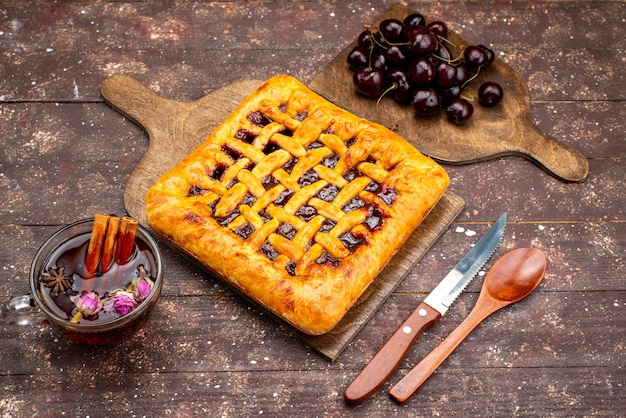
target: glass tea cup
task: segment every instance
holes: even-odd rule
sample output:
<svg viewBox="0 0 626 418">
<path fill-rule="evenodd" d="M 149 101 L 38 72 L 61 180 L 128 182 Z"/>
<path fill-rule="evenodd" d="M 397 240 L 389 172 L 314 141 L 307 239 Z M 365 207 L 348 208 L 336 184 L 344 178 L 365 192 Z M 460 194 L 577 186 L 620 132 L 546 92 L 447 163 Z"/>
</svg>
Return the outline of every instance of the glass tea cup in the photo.
<svg viewBox="0 0 626 418">
<path fill-rule="evenodd" d="M 145 325 L 160 296 L 163 283 L 163 271 L 161 253 L 155 240 L 140 224 L 137 229 L 133 253 L 129 261 L 123 265 L 114 263 L 106 273 L 99 272 L 91 279 L 84 268 L 85 256 L 95 219 L 89 218 L 66 226 L 47 239 L 37 252 L 32 262 L 29 275 L 30 295 L 13 298 L 8 305 L 9 314 L 15 318 L 12 322 L 19 325 L 34 323 L 36 316 L 42 312 L 47 320 L 63 331 L 68 338 L 76 342 L 94 345 L 112 345 L 129 338 Z M 75 314 L 86 293 L 97 295 L 96 300 L 105 307 L 92 314 L 88 312 L 85 316 Z M 136 284 L 140 278 L 151 285 L 139 301 L 127 300 L 132 293 L 128 285 Z M 122 310 L 116 310 L 113 297 L 116 293 L 122 299 Z M 65 279 L 65 286 L 54 288 L 54 279 L 59 276 Z M 132 303 L 132 308 L 124 307 L 124 302 Z"/>
</svg>

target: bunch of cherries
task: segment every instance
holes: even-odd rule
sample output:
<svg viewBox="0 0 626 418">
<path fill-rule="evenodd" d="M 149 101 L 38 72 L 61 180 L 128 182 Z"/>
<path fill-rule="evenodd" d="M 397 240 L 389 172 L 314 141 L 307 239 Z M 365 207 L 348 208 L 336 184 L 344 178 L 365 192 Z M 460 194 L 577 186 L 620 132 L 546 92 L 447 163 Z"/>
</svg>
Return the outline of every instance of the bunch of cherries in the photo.
<svg viewBox="0 0 626 418">
<path fill-rule="evenodd" d="M 418 13 L 412 13 L 401 21 L 397 19 L 384 19 L 376 29 L 369 27 L 359 34 L 356 45 L 350 52 L 347 59 L 349 67 L 353 72 L 353 83 L 358 93 L 369 98 L 380 98 L 385 95 L 389 95 L 397 102 L 404 105 L 412 105 L 417 115 L 424 116 L 434 116 L 443 109 L 450 121 L 458 125 L 465 123 L 473 115 L 473 106 L 469 100 L 462 96 L 463 88 L 492 63 L 495 57 L 494 51 L 483 45 L 472 45 L 465 47 L 459 57 L 452 57 L 447 25 L 440 21 L 433 21 L 427 24 L 424 16 Z M 494 106 L 503 99 L 503 91 L 500 85 L 494 82 L 485 82 L 478 90 L 479 102 L 486 107 Z"/>
</svg>

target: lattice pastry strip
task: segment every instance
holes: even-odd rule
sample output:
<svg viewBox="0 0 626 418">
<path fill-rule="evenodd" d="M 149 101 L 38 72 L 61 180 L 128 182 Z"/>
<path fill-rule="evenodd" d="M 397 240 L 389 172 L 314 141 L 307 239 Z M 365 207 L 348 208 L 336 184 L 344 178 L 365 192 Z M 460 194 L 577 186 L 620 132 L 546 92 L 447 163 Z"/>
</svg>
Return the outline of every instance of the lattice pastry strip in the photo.
<svg viewBox="0 0 626 418">
<path fill-rule="evenodd" d="M 387 176 L 389 172 L 386 170 L 372 163 L 366 162 L 362 162 L 357 165 L 360 172 L 361 172 L 376 182 L 382 184 Z"/>
<path fill-rule="evenodd" d="M 236 151 L 240 153 L 247 158 L 253 163 L 256 164 L 264 158 L 265 154 L 260 150 L 254 146 L 245 142 L 230 138 L 225 141 L 224 145 L 231 149 Z"/>
<path fill-rule="evenodd" d="M 284 209 L 271 204 L 266 209 L 267 212 L 271 217 L 276 219 L 280 222 L 289 224 L 298 229 L 298 230 L 302 228 L 306 225 L 306 221 L 288 212 Z"/>
<path fill-rule="evenodd" d="M 233 221 L 233 225 L 228 227 L 232 230 L 236 230 L 240 227 L 244 226 L 244 222 L 250 224 L 256 230 L 260 228 L 264 225 L 265 221 L 261 217 L 261 216 L 248 205 L 244 204 L 240 206 L 240 210 L 243 216 L 237 218 Z M 237 226 L 234 222 L 238 220 L 241 219 L 241 223 Z"/>
<path fill-rule="evenodd" d="M 291 155 L 286 151 L 282 150 L 278 150 L 267 155 L 262 159 L 258 162 L 252 170 L 252 172 L 258 179 L 262 181 L 264 179 L 274 171 L 281 167 L 285 164 L 291 159 Z"/>
<path fill-rule="evenodd" d="M 268 99 L 266 100 L 262 100 L 259 104 L 259 110 L 268 118 L 282 125 L 288 129 L 292 131 L 298 130 L 296 129 L 300 127 L 301 122 L 295 119 L 288 113 L 280 110 L 275 100 Z"/>
<path fill-rule="evenodd" d="M 280 235 L 274 233 L 269 235 L 268 242 L 282 255 L 286 257 L 287 261 L 297 261 L 301 259 L 304 253 L 304 252 L 301 248 L 297 246 L 290 240 Z"/>
<path fill-rule="evenodd" d="M 281 185 L 277 185 L 269 190 L 259 197 L 257 199 L 251 207 L 254 211 L 258 213 L 269 205 L 278 198 L 280 194 L 284 192 L 287 189 Z"/>
<path fill-rule="evenodd" d="M 214 217 L 225 217 L 229 215 L 238 208 L 240 204 L 243 200 L 248 192 L 247 187 L 242 183 L 236 183 L 223 195 L 217 204 L 215 208 Z"/>
<path fill-rule="evenodd" d="M 292 241 L 294 245 L 298 247 L 306 250 L 309 245 L 313 240 L 315 235 L 321 227 L 325 220 L 324 216 L 318 215 L 308 222 L 301 228 L 298 231 L 295 235 Z"/>
<path fill-rule="evenodd" d="M 346 185 L 337 195 L 332 203 L 338 207 L 342 207 L 345 205 L 356 196 L 370 184 L 371 180 L 367 177 L 358 177 Z"/>
<path fill-rule="evenodd" d="M 334 170 L 322 165 L 317 165 L 312 168 L 319 176 L 322 179 L 329 183 L 333 184 L 339 188 L 345 187 L 349 183 L 342 175 L 342 173 L 338 173 Z"/>
<path fill-rule="evenodd" d="M 335 258 L 340 259 L 347 257 L 350 253 L 349 249 L 347 249 L 339 239 L 339 236 L 349 231 L 353 227 L 365 221 L 366 215 L 361 211 L 354 211 L 346 214 L 340 218 L 335 227 L 327 234 L 319 232 L 315 235 L 315 241 L 319 243 Z"/>
<path fill-rule="evenodd" d="M 263 149 L 270 141 L 274 135 L 285 130 L 285 126 L 279 123 L 273 122 L 261 129 L 259 135 L 255 139 L 252 144 L 255 147 L 259 149 Z"/>
<path fill-rule="evenodd" d="M 272 135 L 270 140 L 288 152 L 295 157 L 300 158 L 304 157 L 306 155 L 306 151 L 304 147 L 297 141 L 290 137 L 280 133 L 276 133 Z"/>
<path fill-rule="evenodd" d="M 302 121 L 298 129 L 293 132 L 293 138 L 306 148 L 312 143 L 315 142 L 331 123 L 334 116 L 318 106 L 309 109 L 308 117 Z"/>
<path fill-rule="evenodd" d="M 324 147 L 320 147 L 313 150 L 309 152 L 304 156 L 298 160 L 291 173 L 293 178 L 299 178 L 303 176 L 307 171 L 320 163 L 322 159 L 332 154 L 332 151 L 328 148 Z"/>
<path fill-rule="evenodd" d="M 324 187 L 328 184 L 326 181 L 320 180 L 316 182 L 307 186 L 301 188 L 298 192 L 293 195 L 284 207 L 285 211 L 289 213 L 294 213 L 314 196 Z"/>
<path fill-rule="evenodd" d="M 333 204 L 317 198 L 313 198 L 308 201 L 309 205 L 316 209 L 318 213 L 327 218 L 337 223 L 345 213 L 341 208 Z"/>
<path fill-rule="evenodd" d="M 342 138 L 335 134 L 324 133 L 319 136 L 319 141 L 327 147 L 331 149 L 331 151 L 341 157 L 347 152 L 348 148 Z"/>
<path fill-rule="evenodd" d="M 277 219 L 273 219 L 263 224 L 260 228 L 255 230 L 253 234 L 246 240 L 251 246 L 258 250 L 261 246 L 267 239 L 278 227 L 280 223 Z"/>
<path fill-rule="evenodd" d="M 251 194 L 257 198 L 263 195 L 267 191 L 264 187 L 258 177 L 248 170 L 243 169 L 238 172 L 237 178 L 241 183 L 245 185 L 247 189 Z"/>
<path fill-rule="evenodd" d="M 231 185 L 238 175 L 241 170 L 249 166 L 252 162 L 247 158 L 240 158 L 236 163 L 229 166 L 225 171 L 221 181 L 222 185 L 227 188 L 230 184 Z M 216 190 L 210 189 L 220 194 L 224 194 L 227 192 L 220 192 Z"/>
<path fill-rule="evenodd" d="M 287 189 L 295 191 L 293 192 L 297 192 L 300 190 L 300 186 L 298 183 L 298 179 L 294 179 L 291 175 L 281 168 L 276 170 L 272 174 L 272 176 L 283 185 Z"/>
</svg>

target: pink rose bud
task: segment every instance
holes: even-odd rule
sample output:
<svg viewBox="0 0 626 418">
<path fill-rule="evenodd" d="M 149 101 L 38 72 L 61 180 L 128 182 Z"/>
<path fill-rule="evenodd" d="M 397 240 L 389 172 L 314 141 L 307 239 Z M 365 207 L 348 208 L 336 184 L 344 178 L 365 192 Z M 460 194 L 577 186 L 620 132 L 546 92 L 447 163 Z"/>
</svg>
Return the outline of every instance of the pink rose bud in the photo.
<svg viewBox="0 0 626 418">
<path fill-rule="evenodd" d="M 114 295 L 112 295 L 112 308 L 120 315 L 125 315 L 132 311 L 137 305 L 137 302 L 135 301 L 133 293 L 124 291 L 116 291 Z"/>
<path fill-rule="evenodd" d="M 102 307 L 102 302 L 99 298 L 97 294 L 93 292 L 89 292 L 81 296 L 75 304 L 76 304 L 77 309 L 83 313 L 83 315 L 88 316 L 93 315 L 99 312 Z"/>
<path fill-rule="evenodd" d="M 70 298 L 75 305 L 78 311 L 74 317 L 72 318 L 72 322 L 79 322 L 83 316 L 90 316 L 95 314 L 99 312 L 103 305 L 103 301 L 99 299 L 97 293 L 90 292 L 79 296 L 71 296 Z"/>
<path fill-rule="evenodd" d="M 140 278 L 136 284 L 136 288 L 135 295 L 138 302 L 145 300 L 149 295 L 152 289 L 152 282 L 144 278 Z"/>
</svg>

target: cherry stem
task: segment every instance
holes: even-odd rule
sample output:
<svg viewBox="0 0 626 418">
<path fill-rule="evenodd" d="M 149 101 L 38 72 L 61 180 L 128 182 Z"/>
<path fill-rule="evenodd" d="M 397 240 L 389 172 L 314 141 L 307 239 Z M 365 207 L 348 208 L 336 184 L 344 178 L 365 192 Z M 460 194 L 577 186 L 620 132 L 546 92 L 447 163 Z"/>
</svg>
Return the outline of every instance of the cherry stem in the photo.
<svg viewBox="0 0 626 418">
<path fill-rule="evenodd" d="M 480 71 L 482 67 L 483 66 L 479 66 L 475 74 L 466 81 L 461 87 L 462 89 L 468 84 L 478 77 L 479 73 L 480 75 Z"/>
<path fill-rule="evenodd" d="M 379 98 L 378 98 L 376 103 L 377 105 L 378 106 L 382 98 L 388 93 L 396 89 L 397 89 L 398 85 L 396 82 L 394 82 L 384 91 L 382 93 Z"/>
<path fill-rule="evenodd" d="M 468 101 L 473 102 L 474 102 L 475 99 L 473 95 L 469 94 L 462 93 L 461 95 L 460 93 L 460 97 Z"/>
<path fill-rule="evenodd" d="M 457 45 L 448 39 L 439 35 L 436 35 L 437 37 L 438 38 L 444 42 L 447 43 L 452 46 L 456 48 L 457 48 Z"/>
</svg>

